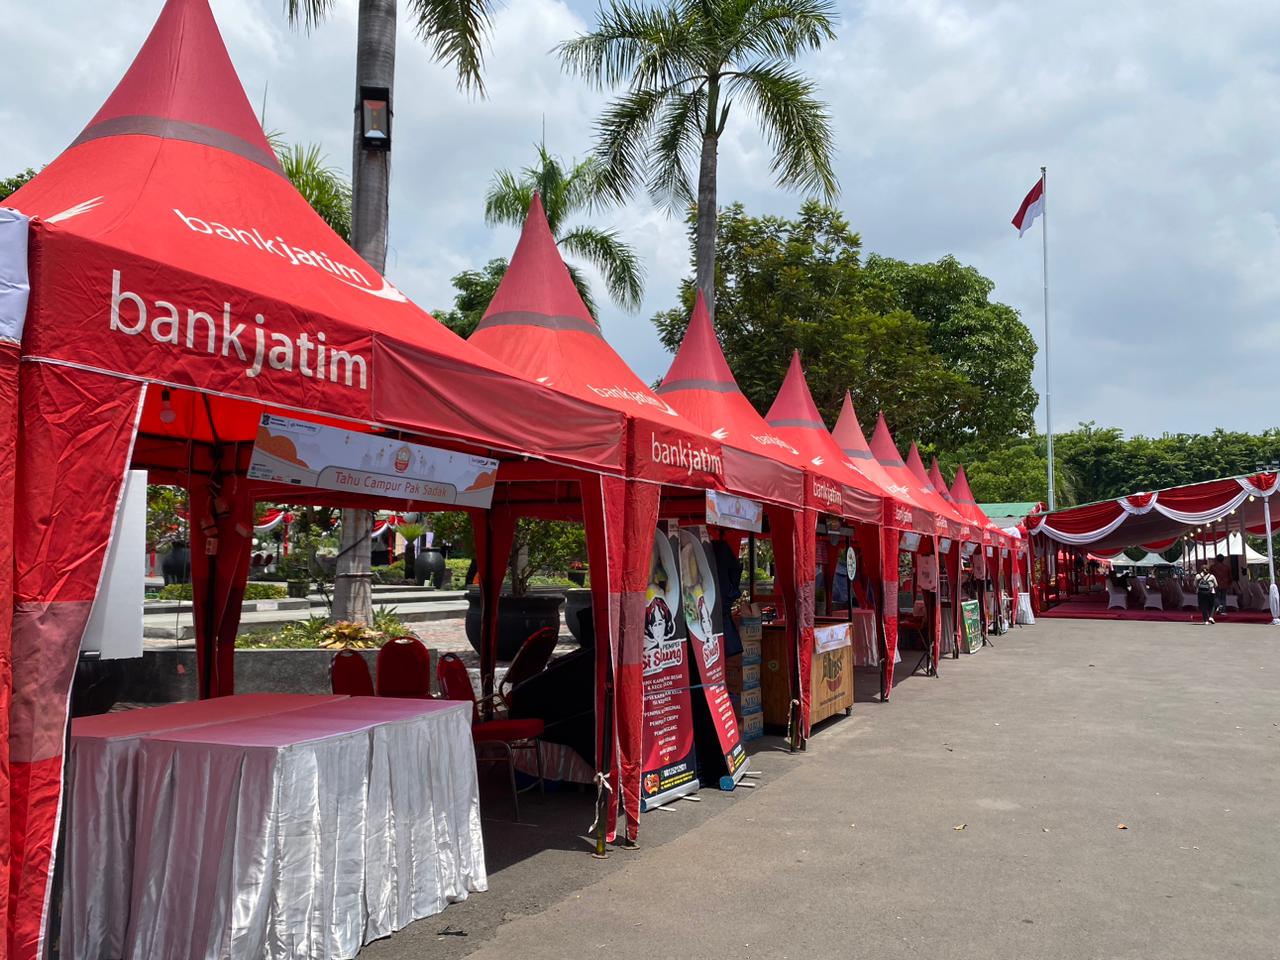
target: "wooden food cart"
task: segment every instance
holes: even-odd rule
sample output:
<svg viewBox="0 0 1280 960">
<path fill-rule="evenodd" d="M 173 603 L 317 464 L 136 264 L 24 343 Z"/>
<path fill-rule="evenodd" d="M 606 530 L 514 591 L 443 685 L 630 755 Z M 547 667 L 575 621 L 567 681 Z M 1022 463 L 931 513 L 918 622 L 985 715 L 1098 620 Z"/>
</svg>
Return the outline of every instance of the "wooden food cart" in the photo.
<svg viewBox="0 0 1280 960">
<path fill-rule="evenodd" d="M 815 644 L 811 672 L 811 701 L 810 722 L 815 724 L 840 712 L 851 713 L 853 704 L 853 626 L 846 620 L 818 618 L 815 627 Z M 761 676 L 764 722 L 767 727 L 784 729 L 788 726 L 792 701 L 799 694 L 791 689 L 790 670 L 791 652 L 788 648 L 786 624 L 774 623 L 764 625 L 762 639 L 762 665 Z"/>
</svg>

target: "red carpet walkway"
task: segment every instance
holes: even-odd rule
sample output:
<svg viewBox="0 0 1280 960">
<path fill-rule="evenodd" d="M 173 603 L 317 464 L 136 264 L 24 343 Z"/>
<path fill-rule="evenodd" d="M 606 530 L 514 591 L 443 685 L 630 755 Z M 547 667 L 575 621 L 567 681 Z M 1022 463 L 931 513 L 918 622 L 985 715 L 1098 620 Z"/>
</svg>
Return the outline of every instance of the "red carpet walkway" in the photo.
<svg viewBox="0 0 1280 960">
<path fill-rule="evenodd" d="M 1123 610 L 1106 608 L 1106 594 L 1076 595 L 1042 612 L 1040 617 L 1051 618 L 1167 622 L 1184 622 L 1199 621 L 1200 617 L 1198 610 L 1165 611 L 1131 609 Z M 1269 611 L 1242 611 L 1229 613 L 1216 619 L 1221 623 L 1237 623 L 1270 624 L 1271 616 Z"/>
</svg>

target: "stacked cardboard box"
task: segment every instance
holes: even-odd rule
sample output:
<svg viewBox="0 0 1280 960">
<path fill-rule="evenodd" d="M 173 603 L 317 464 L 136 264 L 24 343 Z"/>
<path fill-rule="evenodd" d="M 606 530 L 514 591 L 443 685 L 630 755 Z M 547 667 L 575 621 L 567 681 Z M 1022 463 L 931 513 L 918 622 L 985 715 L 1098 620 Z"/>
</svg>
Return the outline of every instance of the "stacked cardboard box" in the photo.
<svg viewBox="0 0 1280 960">
<path fill-rule="evenodd" d="M 729 659 L 727 666 L 727 683 L 743 740 L 755 739 L 763 734 L 763 718 L 761 680 L 761 640 L 762 634 L 759 604 L 745 604 L 740 607 L 735 619 L 743 646 L 743 654 Z"/>
</svg>

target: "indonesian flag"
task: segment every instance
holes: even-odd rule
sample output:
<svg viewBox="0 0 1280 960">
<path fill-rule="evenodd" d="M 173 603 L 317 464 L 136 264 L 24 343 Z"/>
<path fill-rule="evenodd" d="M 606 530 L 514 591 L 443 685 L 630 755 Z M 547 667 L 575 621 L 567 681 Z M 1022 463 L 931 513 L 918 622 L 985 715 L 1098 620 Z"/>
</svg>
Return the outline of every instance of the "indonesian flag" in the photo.
<svg viewBox="0 0 1280 960">
<path fill-rule="evenodd" d="M 1044 207 L 1044 185 L 1042 176 L 1036 183 L 1023 200 L 1019 209 L 1011 222 L 1018 229 L 1020 237 L 1030 228 L 1035 219 L 1043 213 Z"/>
</svg>

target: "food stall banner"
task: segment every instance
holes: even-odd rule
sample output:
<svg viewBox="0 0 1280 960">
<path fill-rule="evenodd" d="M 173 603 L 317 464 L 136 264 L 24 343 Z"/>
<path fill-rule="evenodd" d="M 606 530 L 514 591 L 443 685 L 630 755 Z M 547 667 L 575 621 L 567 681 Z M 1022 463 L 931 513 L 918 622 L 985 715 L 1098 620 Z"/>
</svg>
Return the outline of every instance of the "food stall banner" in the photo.
<svg viewBox="0 0 1280 960">
<path fill-rule="evenodd" d="M 763 506 L 760 502 L 714 490 L 706 490 L 706 524 L 759 533 L 763 530 Z"/>
<path fill-rule="evenodd" d="M 697 691 L 706 706 L 724 764 L 720 783 L 721 789 L 731 789 L 747 769 L 748 760 L 741 742 L 740 732 L 726 684 L 726 660 L 723 629 L 724 615 L 713 554 L 703 528 L 681 528 L 677 533 L 679 556 L 681 601 L 692 659 L 698 675 Z M 703 756 L 702 765 L 708 767 L 710 758 Z"/>
<path fill-rule="evenodd" d="M 966 645 L 966 652 L 974 653 L 982 646 L 982 640 L 980 610 L 980 603 L 976 600 L 969 600 L 961 603 L 963 622 L 963 632 Z"/>
<path fill-rule="evenodd" d="M 685 621 L 682 611 L 680 577 L 673 540 L 660 528 L 655 531 L 651 554 L 650 576 L 645 595 L 645 620 L 642 680 L 643 699 L 641 809 L 647 810 L 697 790 L 698 785 Z"/>
<path fill-rule="evenodd" d="M 498 464 L 496 460 L 365 433 L 358 433 L 331 426 L 262 414 L 248 472 L 249 479 L 297 486 L 341 491 L 400 500 L 416 500 L 487 509 L 491 505 Z"/>
</svg>

